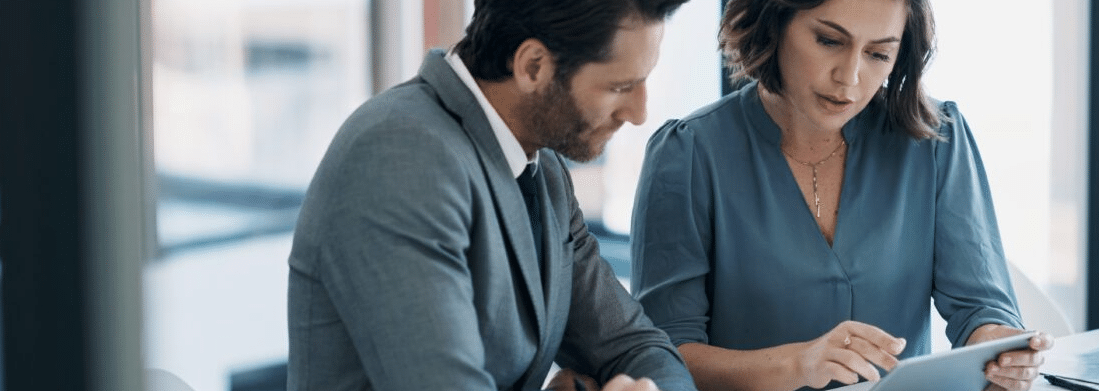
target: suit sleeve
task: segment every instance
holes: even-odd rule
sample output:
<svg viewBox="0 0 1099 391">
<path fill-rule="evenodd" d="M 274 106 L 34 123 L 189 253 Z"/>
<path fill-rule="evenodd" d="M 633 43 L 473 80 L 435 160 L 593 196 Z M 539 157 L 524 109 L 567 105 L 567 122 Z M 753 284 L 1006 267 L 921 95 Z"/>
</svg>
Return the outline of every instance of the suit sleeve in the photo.
<svg viewBox="0 0 1099 391">
<path fill-rule="evenodd" d="M 576 199 L 571 197 L 571 210 L 570 239 L 573 245 L 574 255 L 572 298 L 567 326 L 557 361 L 563 367 L 573 368 L 582 373 L 593 374 L 600 383 L 605 383 L 618 374 L 626 374 L 634 378 L 649 377 L 664 391 L 695 390 L 694 382 L 677 350 L 670 342 L 666 334 L 652 324 L 641 306 L 625 289 L 617 279 L 610 265 L 601 257 L 596 238 L 588 232 L 583 216 Z M 569 194 L 573 194 L 569 178 Z"/>
<path fill-rule="evenodd" d="M 327 157 L 313 183 L 298 225 L 315 229 L 318 261 L 301 270 L 320 281 L 339 317 L 331 322 L 342 322 L 373 389 L 386 390 L 497 390 L 492 378 L 484 367 L 485 359 L 473 297 L 473 286 L 464 251 L 469 245 L 469 230 L 472 212 L 468 165 L 440 139 L 415 128 L 373 133 L 347 142 L 343 154 Z"/>
<path fill-rule="evenodd" d="M 952 102 L 946 102 L 941 106 L 947 120 L 943 122 L 941 133 L 947 140 L 935 143 L 937 191 L 935 208 L 934 271 L 932 296 L 939 312 L 947 321 L 947 334 L 955 347 L 963 346 L 973 330 L 982 325 L 992 323 L 1022 328 L 1001 242 L 987 177 L 972 134 L 965 120 Z"/>
</svg>

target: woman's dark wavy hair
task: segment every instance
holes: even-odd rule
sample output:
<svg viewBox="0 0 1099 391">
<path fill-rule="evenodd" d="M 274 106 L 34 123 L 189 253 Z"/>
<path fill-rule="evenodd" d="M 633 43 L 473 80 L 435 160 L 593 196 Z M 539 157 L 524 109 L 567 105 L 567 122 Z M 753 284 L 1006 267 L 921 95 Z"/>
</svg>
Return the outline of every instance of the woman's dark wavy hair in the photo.
<svg viewBox="0 0 1099 391">
<path fill-rule="evenodd" d="M 757 80 L 765 89 L 781 95 L 784 91 L 777 56 L 780 40 L 796 12 L 816 7 L 828 0 L 729 0 L 722 19 L 719 35 L 719 47 L 724 52 L 726 63 L 734 79 L 746 77 Z M 895 65 L 885 84 L 875 98 L 884 100 L 890 125 L 896 129 L 904 129 L 915 139 L 940 138 L 937 130 L 942 119 L 925 93 L 921 80 L 925 69 L 935 53 L 935 29 L 932 11 L 928 0 L 904 0 L 908 6 L 908 15 Z"/>
<path fill-rule="evenodd" d="M 455 50 L 475 78 L 491 81 L 499 81 L 511 76 L 510 61 L 521 43 L 530 38 L 538 39 L 551 51 L 556 62 L 555 79 L 568 81 L 581 66 L 587 63 L 609 61 L 611 54 L 611 42 L 619 28 L 631 17 L 647 23 L 664 21 L 686 0 L 476 0 L 472 21 L 466 29 L 466 36 L 456 45 Z"/>
</svg>

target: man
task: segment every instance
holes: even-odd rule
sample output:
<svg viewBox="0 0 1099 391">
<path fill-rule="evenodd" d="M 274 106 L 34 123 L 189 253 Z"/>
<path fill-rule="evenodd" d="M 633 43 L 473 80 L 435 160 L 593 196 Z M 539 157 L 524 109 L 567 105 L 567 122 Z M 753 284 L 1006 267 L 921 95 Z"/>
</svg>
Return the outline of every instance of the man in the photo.
<svg viewBox="0 0 1099 391">
<path fill-rule="evenodd" d="M 599 155 L 608 139 L 626 121 L 639 124 L 645 120 L 645 79 L 656 63 L 665 20 L 684 0 L 478 0 L 467 35 L 451 53 L 433 52 L 427 56 L 418 77 L 373 98 L 351 115 L 334 139 L 313 180 L 301 211 L 290 259 L 289 315 L 290 347 L 289 386 L 290 390 L 528 390 L 540 388 L 553 362 L 597 381 L 607 390 L 694 390 L 693 382 L 675 348 L 620 285 L 585 226 L 562 156 L 583 162 Z M 551 383 L 571 390 L 573 381 Z"/>
</svg>

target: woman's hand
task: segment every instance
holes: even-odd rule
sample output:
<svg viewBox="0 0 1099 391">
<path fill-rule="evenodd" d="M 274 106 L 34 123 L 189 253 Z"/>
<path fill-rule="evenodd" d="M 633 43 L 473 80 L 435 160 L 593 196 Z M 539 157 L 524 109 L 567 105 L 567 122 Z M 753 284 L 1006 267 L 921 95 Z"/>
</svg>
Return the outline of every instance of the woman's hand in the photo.
<svg viewBox="0 0 1099 391">
<path fill-rule="evenodd" d="M 880 376 L 874 365 L 890 371 L 898 362 L 896 356 L 904 350 L 906 342 L 903 338 L 896 338 L 876 327 L 856 321 L 845 321 L 817 339 L 806 342 L 795 359 L 795 370 L 802 383 L 814 388 L 822 388 L 833 380 L 846 384 L 853 384 L 859 381 L 859 376 L 869 380 L 878 380 Z"/>
<path fill-rule="evenodd" d="M 987 379 L 993 384 L 990 390 L 999 390 L 1018 391 L 1029 390 L 1034 380 L 1039 374 L 1039 368 L 1045 361 L 1043 352 L 1053 347 L 1053 338 L 1048 334 L 1040 333 L 1029 340 L 1029 349 L 1025 349 L 1005 352 L 999 355 L 997 359 L 986 364 L 985 374 Z M 1025 331 L 1011 327 L 994 324 L 986 324 L 979 327 L 972 333 L 967 341 L 967 345 L 993 340 L 1023 333 Z"/>
</svg>

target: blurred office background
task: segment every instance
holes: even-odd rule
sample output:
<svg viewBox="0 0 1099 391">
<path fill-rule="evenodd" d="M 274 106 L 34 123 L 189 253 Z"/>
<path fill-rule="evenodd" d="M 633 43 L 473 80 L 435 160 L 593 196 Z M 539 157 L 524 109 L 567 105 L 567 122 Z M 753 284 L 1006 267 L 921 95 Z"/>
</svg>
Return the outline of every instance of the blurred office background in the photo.
<svg viewBox="0 0 1099 391">
<path fill-rule="evenodd" d="M 149 163 L 141 187 L 146 198 L 130 200 L 138 211 L 146 201 L 149 243 L 140 274 L 141 351 L 143 366 L 172 372 L 199 391 L 275 390 L 285 378 L 287 257 L 298 208 L 312 174 L 329 141 L 347 115 L 370 96 L 414 75 L 426 50 L 456 43 L 472 10 L 472 0 L 146 0 L 141 3 L 141 87 L 140 131 Z M 1086 271 L 1088 187 L 1088 0 L 1007 0 L 996 3 L 934 0 L 941 48 L 926 81 L 935 98 L 956 101 L 972 127 L 986 162 L 1007 256 L 1057 302 L 1078 331 L 1088 327 Z M 715 37 L 723 0 L 695 0 L 686 4 L 668 23 L 659 64 L 649 79 L 649 123 L 620 129 L 600 159 L 572 167 L 579 200 L 607 258 L 627 287 L 629 276 L 629 227 L 634 188 L 648 137 L 666 119 L 682 116 L 722 95 L 722 75 Z"/>
<path fill-rule="evenodd" d="M 286 356 L 286 261 L 299 202 L 329 141 L 347 115 L 371 95 L 414 76 L 427 49 L 449 47 L 460 38 L 472 9 L 472 1 L 450 0 L 367 2 L 359 0 L 204 1 L 152 0 L 153 59 L 153 126 L 159 198 L 156 212 L 160 254 L 145 271 L 146 351 L 149 366 L 167 369 L 201 390 L 247 389 L 268 380 L 275 381 Z M 646 138 L 665 119 L 682 115 L 720 96 L 722 75 L 715 40 L 721 4 L 717 1 L 688 2 L 669 23 L 659 65 L 650 78 L 650 121 L 641 127 L 623 127 L 598 161 L 572 167 L 584 212 L 604 240 L 605 252 L 622 279 L 628 279 L 628 228 L 633 192 Z"/>
<path fill-rule="evenodd" d="M 414 75 L 426 49 L 454 44 L 472 9 L 471 1 L 253 0 L 215 1 L 153 0 L 153 126 L 160 195 L 157 211 L 161 256 L 146 267 L 146 351 L 150 366 L 168 368 L 201 389 L 228 390 L 234 378 L 283 362 L 286 354 L 285 305 L 286 261 L 297 204 L 328 142 L 346 115 L 371 95 Z M 1084 84 L 1072 82 L 1083 78 L 1086 22 L 1072 6 L 1050 0 L 1000 2 L 992 9 L 984 2 L 934 1 L 939 25 L 939 52 L 927 81 L 933 96 L 957 101 L 975 131 L 990 175 L 1007 255 L 1060 302 L 1078 327 L 1083 328 L 1082 242 L 1084 226 Z M 722 1 L 693 0 L 670 20 L 659 64 L 650 79 L 649 123 L 622 128 L 597 162 L 572 167 L 584 213 L 603 240 L 603 252 L 625 282 L 629 277 L 628 233 L 635 185 L 647 137 L 667 118 L 679 117 L 721 96 L 721 73 L 715 39 Z M 981 29 L 973 29 L 974 15 L 981 15 Z"/>
</svg>

